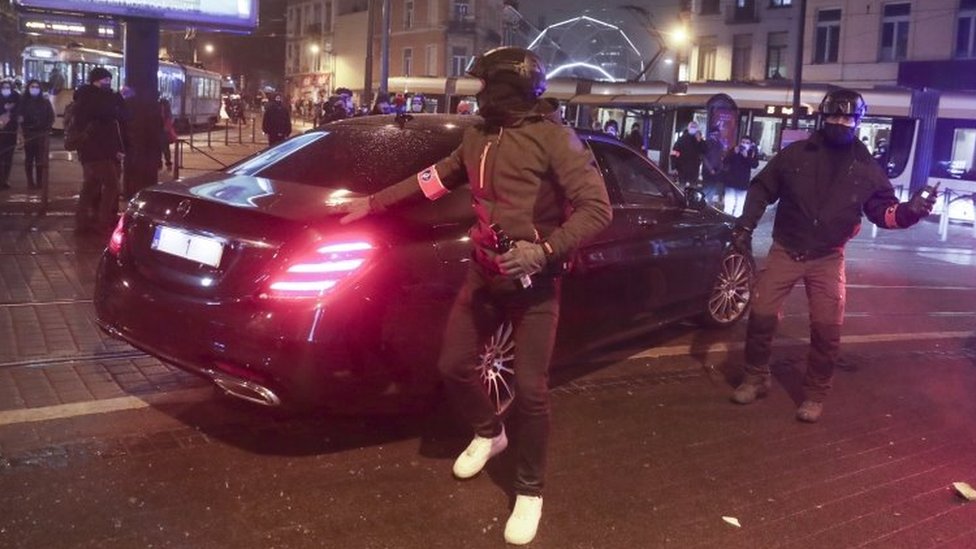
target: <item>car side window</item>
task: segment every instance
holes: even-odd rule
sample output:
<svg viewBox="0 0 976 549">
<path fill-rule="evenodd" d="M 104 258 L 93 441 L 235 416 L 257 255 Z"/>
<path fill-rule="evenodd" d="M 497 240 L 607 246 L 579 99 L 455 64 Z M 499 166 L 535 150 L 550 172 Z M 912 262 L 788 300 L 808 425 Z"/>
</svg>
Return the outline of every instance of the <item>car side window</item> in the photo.
<svg viewBox="0 0 976 549">
<path fill-rule="evenodd" d="M 603 169 L 610 172 L 618 187 L 625 202 L 636 203 L 670 201 L 673 196 L 671 185 L 663 175 L 635 152 L 623 146 L 592 139 L 589 143 L 598 161 Z"/>
</svg>

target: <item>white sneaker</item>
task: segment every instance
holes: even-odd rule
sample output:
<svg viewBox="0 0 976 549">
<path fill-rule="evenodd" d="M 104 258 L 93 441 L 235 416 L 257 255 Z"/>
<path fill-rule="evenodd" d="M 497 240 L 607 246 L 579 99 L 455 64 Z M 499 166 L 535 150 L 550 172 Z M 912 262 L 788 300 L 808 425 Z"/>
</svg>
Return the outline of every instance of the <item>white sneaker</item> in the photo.
<svg viewBox="0 0 976 549">
<path fill-rule="evenodd" d="M 534 496 L 518 495 L 512 513 L 507 521 L 504 533 L 504 538 L 507 543 L 517 545 L 529 544 L 535 537 L 541 515 L 543 500 L 541 496 Z"/>
<path fill-rule="evenodd" d="M 499 435 L 489 438 L 475 436 L 470 444 L 457 458 L 453 467 L 453 474 L 460 479 L 471 478 L 480 472 L 488 460 L 506 449 L 508 441 L 503 427 Z"/>
</svg>

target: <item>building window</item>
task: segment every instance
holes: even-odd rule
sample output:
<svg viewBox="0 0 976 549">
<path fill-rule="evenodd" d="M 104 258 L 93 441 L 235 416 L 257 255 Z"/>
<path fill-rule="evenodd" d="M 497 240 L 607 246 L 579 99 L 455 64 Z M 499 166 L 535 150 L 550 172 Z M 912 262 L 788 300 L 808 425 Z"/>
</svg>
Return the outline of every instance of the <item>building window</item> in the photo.
<svg viewBox="0 0 976 549">
<path fill-rule="evenodd" d="M 471 15 L 471 9 L 470 0 L 454 0 L 452 14 L 455 20 L 462 20 Z"/>
<path fill-rule="evenodd" d="M 908 38 L 911 10 L 911 4 L 906 3 L 888 4 L 884 6 L 883 12 L 880 57 L 881 61 L 896 61 L 905 59 L 907 55 Z"/>
<path fill-rule="evenodd" d="M 700 15 L 714 15 L 720 13 L 720 0 L 702 0 L 700 7 Z"/>
<path fill-rule="evenodd" d="M 770 0 L 769 7 L 774 8 L 789 7 L 793 5 L 792 0 Z"/>
<path fill-rule="evenodd" d="M 403 55 L 402 59 L 403 63 L 403 76 L 411 76 L 412 72 L 412 48 L 403 48 Z"/>
<path fill-rule="evenodd" d="M 733 38 L 732 67 L 732 80 L 745 80 L 749 79 L 750 73 L 752 43 L 752 34 L 736 34 Z"/>
<path fill-rule="evenodd" d="M 813 62 L 818 64 L 831 63 L 836 63 L 838 59 L 841 15 L 841 9 L 830 9 L 817 11 L 816 38 L 815 49 Z"/>
<path fill-rule="evenodd" d="M 414 1 L 408 0 L 404 4 L 404 15 L 403 26 L 404 30 L 408 30 L 412 28 L 413 24 Z"/>
<path fill-rule="evenodd" d="M 435 26 L 439 23 L 440 15 L 438 9 L 438 0 L 428 0 L 428 22 L 430 26 Z"/>
<path fill-rule="evenodd" d="M 769 34 L 767 40 L 767 59 L 765 77 L 767 79 L 780 79 L 787 78 L 787 66 L 788 32 L 775 32 Z"/>
<path fill-rule="evenodd" d="M 697 80 L 711 80 L 715 78 L 715 70 L 717 55 L 717 39 L 713 36 L 699 38 L 699 54 L 698 63 Z"/>
<path fill-rule="evenodd" d="M 976 57 L 976 0 L 962 0 L 960 4 L 960 10 L 957 22 L 956 37 L 955 56 L 961 58 L 969 58 Z"/>
<path fill-rule="evenodd" d="M 437 48 L 436 44 L 431 44 L 426 46 L 426 74 L 430 76 L 437 76 L 440 72 L 437 65 Z"/>
<path fill-rule="evenodd" d="M 464 75 L 467 68 L 468 60 L 468 56 L 466 48 L 462 47 L 453 47 L 452 50 L 451 75 L 455 77 Z"/>
</svg>

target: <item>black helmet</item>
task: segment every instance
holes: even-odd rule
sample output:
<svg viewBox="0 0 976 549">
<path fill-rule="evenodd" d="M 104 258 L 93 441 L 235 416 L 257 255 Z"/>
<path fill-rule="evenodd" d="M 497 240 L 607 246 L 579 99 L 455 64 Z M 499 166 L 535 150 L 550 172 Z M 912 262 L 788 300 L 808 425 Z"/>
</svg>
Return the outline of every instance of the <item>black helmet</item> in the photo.
<svg viewBox="0 0 976 549">
<path fill-rule="evenodd" d="M 867 111 L 867 107 L 863 98 L 858 92 L 847 89 L 836 89 L 828 92 L 825 96 L 820 105 L 819 112 L 825 116 L 838 115 L 853 116 L 858 123 Z"/>
<path fill-rule="evenodd" d="M 487 81 L 500 77 L 515 75 L 515 83 L 524 89 L 535 98 L 540 96 L 546 91 L 546 68 L 541 58 L 530 50 L 518 47 L 500 47 L 491 50 L 481 55 L 476 56 L 468 66 L 467 73 L 472 76 Z"/>
</svg>

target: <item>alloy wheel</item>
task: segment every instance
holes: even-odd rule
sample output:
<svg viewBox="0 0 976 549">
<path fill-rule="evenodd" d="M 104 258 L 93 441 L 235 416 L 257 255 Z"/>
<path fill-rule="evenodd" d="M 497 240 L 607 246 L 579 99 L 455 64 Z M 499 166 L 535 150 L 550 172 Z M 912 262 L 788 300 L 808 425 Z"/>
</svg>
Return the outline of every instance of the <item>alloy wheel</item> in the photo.
<svg viewBox="0 0 976 549">
<path fill-rule="evenodd" d="M 514 370 L 515 344 L 513 336 L 513 324 L 507 321 L 502 323 L 484 345 L 483 352 L 479 355 L 478 368 L 481 380 L 495 408 L 496 413 L 500 415 L 506 411 L 513 401 L 515 396 L 515 374 Z"/>
</svg>

